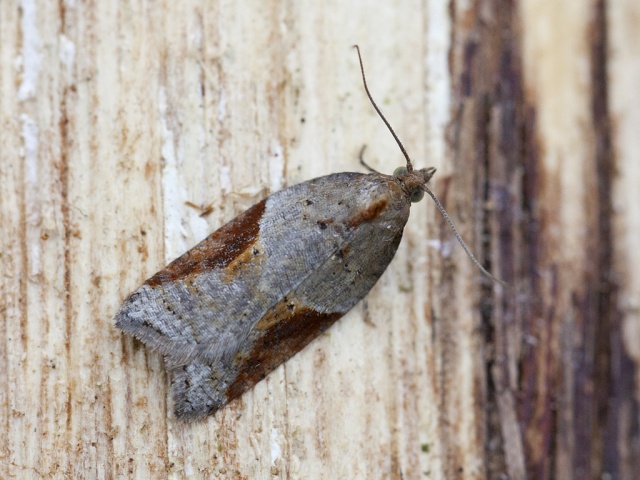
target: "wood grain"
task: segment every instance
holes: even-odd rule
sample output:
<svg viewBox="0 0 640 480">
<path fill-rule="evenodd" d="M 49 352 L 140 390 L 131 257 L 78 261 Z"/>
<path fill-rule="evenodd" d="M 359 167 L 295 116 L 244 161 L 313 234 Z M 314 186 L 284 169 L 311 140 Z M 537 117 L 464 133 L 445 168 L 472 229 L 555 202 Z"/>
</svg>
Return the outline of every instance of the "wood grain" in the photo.
<svg viewBox="0 0 640 480">
<path fill-rule="evenodd" d="M 0 478 L 500 478 L 633 478 L 640 469 L 640 293 L 639 111 L 638 3 L 631 0 L 579 2 L 542 0 L 449 2 L 209 2 L 44 2 L 9 0 L 0 2 L 0 362 Z M 169 383 L 160 357 L 115 330 L 112 319 L 122 299 L 145 279 L 256 201 L 284 186 L 338 171 L 361 171 L 357 154 L 366 143 L 368 164 L 388 174 L 404 161 L 368 102 L 361 86 L 354 43 L 360 44 L 372 93 L 411 153 L 415 168 L 438 167 L 431 184 L 472 249 L 491 271 L 511 284 L 511 290 L 488 284 L 461 251 L 434 206 L 425 201 L 413 207 L 404 240 L 390 268 L 366 300 L 293 359 L 217 415 L 199 424 L 179 424 L 171 413 Z M 206 218 L 188 205 L 213 205 Z"/>
</svg>

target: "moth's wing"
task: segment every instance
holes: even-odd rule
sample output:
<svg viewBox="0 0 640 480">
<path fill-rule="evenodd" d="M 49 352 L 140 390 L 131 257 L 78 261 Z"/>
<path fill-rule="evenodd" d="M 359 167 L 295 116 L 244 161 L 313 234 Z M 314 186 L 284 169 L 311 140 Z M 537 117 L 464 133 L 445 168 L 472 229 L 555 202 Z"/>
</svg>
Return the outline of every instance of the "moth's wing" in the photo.
<svg viewBox="0 0 640 480">
<path fill-rule="evenodd" d="M 384 271 L 396 252 L 408 217 L 409 201 L 394 189 L 386 185 L 381 192 L 371 192 L 366 182 L 360 180 L 350 184 L 351 192 L 359 191 L 364 198 L 351 199 L 358 202 L 358 208 L 349 208 L 349 215 L 325 216 L 322 220 L 326 237 L 332 246 L 329 254 L 324 256 L 321 262 L 314 262 L 315 267 L 305 275 L 298 275 L 299 281 L 291 290 L 281 292 L 280 297 L 254 324 L 242 341 L 235 343 L 233 355 L 224 355 L 215 362 L 199 359 L 173 368 L 173 384 L 176 415 L 184 419 L 196 419 L 208 415 L 249 389 L 274 369 L 303 348 L 355 305 L 368 292 Z M 290 252 L 292 259 L 313 254 L 311 246 L 301 244 Z M 325 204 L 332 203 L 336 205 L 345 200 L 332 197 L 324 199 Z M 337 240 L 328 225 L 335 231 L 348 233 Z"/>
<path fill-rule="evenodd" d="M 249 301 L 248 297 L 255 289 L 246 286 L 257 282 L 258 270 L 264 251 L 260 252 L 260 231 L 259 222 L 265 212 L 268 199 L 264 199 L 218 230 L 149 279 L 125 300 L 115 318 L 117 327 L 139 339 L 148 346 L 166 355 L 170 355 L 179 363 L 186 363 L 195 356 L 199 346 L 204 342 L 233 346 L 233 341 L 246 334 L 250 328 L 250 323 L 243 314 L 240 303 Z M 233 282 L 233 274 L 242 270 L 244 265 L 245 280 Z M 243 296 L 242 287 L 249 289 Z"/>
<path fill-rule="evenodd" d="M 212 365 L 197 361 L 193 361 L 185 365 L 171 367 L 171 359 L 167 358 L 167 364 L 171 373 L 175 415 L 180 419 L 189 421 L 201 419 L 221 408 L 226 402 L 226 397 L 220 389 L 221 382 Z"/>
<path fill-rule="evenodd" d="M 226 357 L 214 362 L 208 363 L 198 360 L 194 360 L 185 365 L 177 364 L 172 358 L 167 358 L 167 364 L 171 372 L 175 415 L 182 420 L 196 420 L 213 413 L 230 401 L 238 397 L 262 379 L 271 371 L 300 350 L 344 314 L 336 312 L 325 314 L 309 311 L 293 316 L 288 316 L 268 327 L 261 324 L 257 335 L 253 335 L 240 345 L 234 357 Z M 275 321 L 283 309 L 273 309 L 280 312 L 270 315 L 271 321 Z M 291 321 L 292 317 L 299 322 Z"/>
<path fill-rule="evenodd" d="M 302 183 L 276 193 L 251 208 L 212 234 L 205 240 L 152 277 L 126 299 L 116 317 L 116 326 L 137 338 L 150 347 L 172 357 L 177 364 L 185 364 L 197 359 L 210 364 L 234 355 L 253 327 L 272 307 L 311 274 L 342 245 L 346 243 L 354 228 L 349 222 L 362 208 L 363 203 L 385 189 L 382 180 L 372 181 L 375 176 L 352 173 L 340 173 Z"/>
</svg>

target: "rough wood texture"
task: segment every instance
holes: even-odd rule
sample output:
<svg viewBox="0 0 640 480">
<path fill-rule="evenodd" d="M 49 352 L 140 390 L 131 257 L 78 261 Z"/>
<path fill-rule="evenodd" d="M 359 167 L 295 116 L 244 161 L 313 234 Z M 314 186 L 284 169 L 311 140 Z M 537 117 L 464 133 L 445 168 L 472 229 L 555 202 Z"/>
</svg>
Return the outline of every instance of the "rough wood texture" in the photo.
<svg viewBox="0 0 640 480">
<path fill-rule="evenodd" d="M 463 2 L 301 2 L 48 2 L 0 1 L 0 395 L 0 478 L 501 478 L 635 478 L 640 466 L 640 144 L 638 1 L 483 0 Z M 428 199 L 413 208 L 404 241 L 393 263 L 369 297 L 308 348 L 228 407 L 201 424 L 181 424 L 172 417 L 167 378 L 160 357 L 115 330 L 112 317 L 124 297 L 150 275 L 270 191 L 327 173 L 361 170 L 356 155 L 365 142 L 370 164 L 388 173 L 403 163 L 399 152 L 365 98 L 352 45 L 361 45 L 372 90 L 419 167 L 436 166 L 435 190 L 475 251 L 513 290 L 488 284 L 465 257 Z M 204 218 L 193 204 L 214 209 Z"/>
</svg>

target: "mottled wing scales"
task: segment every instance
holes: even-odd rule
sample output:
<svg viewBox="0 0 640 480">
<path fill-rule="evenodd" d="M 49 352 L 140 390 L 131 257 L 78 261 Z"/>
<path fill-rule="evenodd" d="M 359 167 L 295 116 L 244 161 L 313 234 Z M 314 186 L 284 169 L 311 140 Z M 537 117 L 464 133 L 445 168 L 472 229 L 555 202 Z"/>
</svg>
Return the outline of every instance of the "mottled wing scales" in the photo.
<svg viewBox="0 0 640 480">
<path fill-rule="evenodd" d="M 269 373 L 301 350 L 347 312 L 366 294 L 381 275 L 393 257 L 401 240 L 403 229 L 386 223 L 381 230 L 377 224 L 363 222 L 359 227 L 358 237 L 364 240 L 354 243 L 350 237 L 316 270 L 261 318 L 255 325 L 233 359 L 223 360 L 211 365 L 188 365 L 175 376 L 174 399 L 178 416 L 190 420 L 206 416 L 250 389 Z M 376 261 L 363 263 L 362 259 L 374 252 Z"/>
<path fill-rule="evenodd" d="M 304 347 L 344 314 L 339 313 L 321 314 L 307 309 L 294 316 L 285 315 L 282 322 L 272 323 L 269 328 L 259 330 L 259 336 L 250 343 L 251 349 L 243 345 L 236 357 L 230 361 L 225 359 L 209 365 L 197 361 L 172 369 L 174 402 L 176 415 L 181 419 L 194 420 L 207 416 L 248 390 L 278 366 Z"/>
<path fill-rule="evenodd" d="M 212 297 L 207 291 L 207 283 L 204 273 L 237 268 L 234 262 L 247 251 L 253 253 L 259 232 L 259 221 L 264 212 L 267 199 L 264 199 L 218 230 L 149 279 L 126 299 L 115 318 L 117 327 L 139 339 L 152 348 L 182 361 L 188 361 L 195 353 L 199 344 L 214 336 L 224 339 L 224 332 L 214 328 L 214 323 L 197 321 L 207 311 L 219 305 L 220 299 Z M 237 332 L 230 332 L 229 338 Z M 259 261 L 253 264 L 259 267 Z"/>
<path fill-rule="evenodd" d="M 211 413 L 216 411 L 226 403 L 226 399 L 219 394 L 220 381 L 211 365 L 196 361 L 180 367 L 171 367 L 171 361 L 167 358 L 167 365 L 171 373 L 175 415 L 179 418 L 186 420 L 196 420 L 204 417 Z"/>
<path fill-rule="evenodd" d="M 398 183 L 389 176 L 343 173 L 315 179 L 278 192 L 238 217 L 154 276 L 128 298 L 116 318 L 118 326 L 164 354 L 172 372 L 176 414 L 181 418 L 192 419 L 206 416 L 240 395 L 301 349 L 354 306 L 372 287 L 394 256 L 409 214 L 409 200 Z"/>
</svg>

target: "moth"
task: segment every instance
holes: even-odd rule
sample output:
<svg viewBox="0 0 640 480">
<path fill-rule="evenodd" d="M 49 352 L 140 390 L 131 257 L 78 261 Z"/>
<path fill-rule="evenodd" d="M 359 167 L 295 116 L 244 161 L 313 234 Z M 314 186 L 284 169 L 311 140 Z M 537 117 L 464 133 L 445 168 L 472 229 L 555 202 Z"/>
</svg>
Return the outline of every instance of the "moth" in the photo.
<svg viewBox="0 0 640 480">
<path fill-rule="evenodd" d="M 493 279 L 469 251 L 441 205 L 426 185 L 435 172 L 434 168 L 415 170 L 405 149 L 369 92 L 359 49 L 356 45 L 365 90 L 372 104 L 394 137 L 406 159 L 406 166 L 389 175 L 378 173 L 338 173 L 313 179 L 277 192 L 248 209 L 150 278 L 125 300 L 115 318 L 117 327 L 163 355 L 172 379 L 175 414 L 179 419 L 190 420 L 205 418 L 250 389 L 270 372 L 301 350 L 352 308 L 370 291 L 394 257 L 409 217 L 411 203 L 421 200 L 425 191 L 433 198 L 465 250 L 479 268 Z"/>
</svg>

